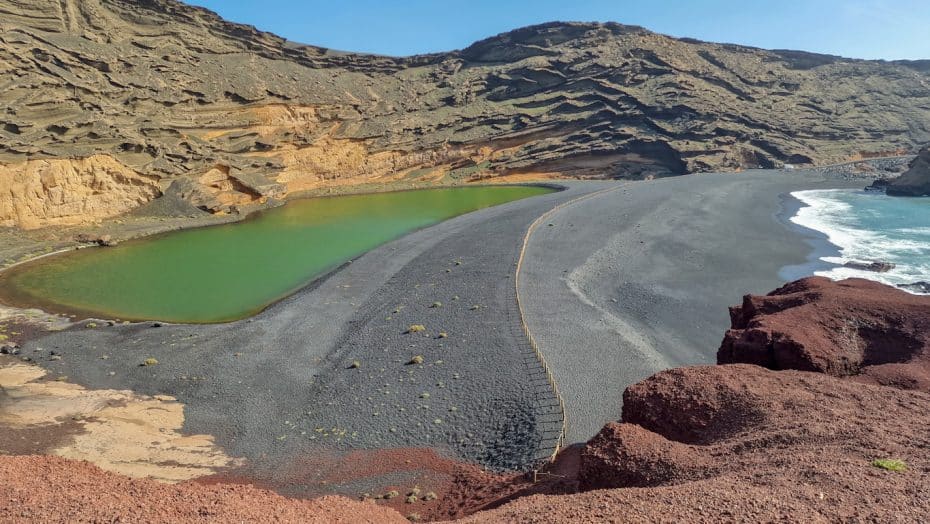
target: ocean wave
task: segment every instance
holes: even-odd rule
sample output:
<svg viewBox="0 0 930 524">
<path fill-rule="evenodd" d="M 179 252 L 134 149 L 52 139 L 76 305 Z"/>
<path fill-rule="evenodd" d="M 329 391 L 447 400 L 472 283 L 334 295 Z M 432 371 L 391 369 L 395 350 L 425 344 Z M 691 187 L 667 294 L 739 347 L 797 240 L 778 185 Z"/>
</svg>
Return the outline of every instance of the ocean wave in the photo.
<svg viewBox="0 0 930 524">
<path fill-rule="evenodd" d="M 896 286 L 922 281 L 930 281 L 930 199 L 923 205 L 913 199 L 897 199 L 878 194 L 847 190 L 812 190 L 792 193 L 792 196 L 804 204 L 790 220 L 797 225 L 820 232 L 839 250 L 839 256 L 825 256 L 820 260 L 830 266 L 814 273 L 837 280 L 855 277 L 869 279 Z M 845 267 L 843 263 L 883 261 L 895 264 L 895 268 L 885 274 Z"/>
<path fill-rule="evenodd" d="M 895 230 L 898 232 L 904 234 L 919 235 L 926 236 L 930 237 L 930 227 L 917 227 L 915 228 L 902 228 Z M 927 211 L 930 212 L 930 210 Z"/>
</svg>

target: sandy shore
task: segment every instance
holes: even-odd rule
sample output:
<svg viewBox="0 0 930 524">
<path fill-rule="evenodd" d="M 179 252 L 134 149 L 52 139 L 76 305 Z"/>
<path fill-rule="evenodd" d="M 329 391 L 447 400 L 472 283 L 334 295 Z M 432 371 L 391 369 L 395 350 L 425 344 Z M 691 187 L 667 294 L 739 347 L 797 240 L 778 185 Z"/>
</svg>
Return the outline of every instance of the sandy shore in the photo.
<svg viewBox="0 0 930 524">
<path fill-rule="evenodd" d="M 574 183 L 565 191 L 513 202 L 458 217 L 376 248 L 335 273 L 252 318 L 224 325 L 155 325 L 151 323 L 90 327 L 81 326 L 26 343 L 22 351 L 56 376 L 63 375 L 87 388 L 130 390 L 146 395 L 170 395 L 185 405 L 185 432 L 212 435 L 230 457 L 247 459 L 249 469 L 237 473 L 295 493 L 320 491 L 318 485 L 310 486 L 305 460 L 326 451 L 404 447 L 435 447 L 452 456 L 496 468 L 523 468 L 546 454 L 553 428 L 561 427 L 561 414 L 553 411 L 554 399 L 520 326 L 514 279 L 515 264 L 527 226 L 543 213 L 563 202 L 614 183 Z M 426 326 L 422 333 L 405 333 L 414 324 Z M 156 358 L 157 366 L 139 366 L 146 358 Z M 421 364 L 407 365 L 416 356 L 424 357 Z"/>
<path fill-rule="evenodd" d="M 549 219 L 551 226 L 538 229 L 528 244 L 521 284 L 521 296 L 528 324 L 555 375 L 568 413 L 568 443 L 583 441 L 594 435 L 607 422 L 619 419 L 623 390 L 629 385 L 669 367 L 713 363 L 720 336 L 729 325 L 728 306 L 738 304 L 745 293 L 764 293 L 784 283 L 779 273 L 786 266 L 804 263 L 812 249 L 806 234 L 798 228 L 788 228 L 780 215 L 783 197 L 795 190 L 863 186 L 862 180 L 846 181 L 809 172 L 756 171 L 737 174 L 705 174 L 630 184 L 561 209 Z"/>
<path fill-rule="evenodd" d="M 628 384 L 669 366 L 711 361 L 727 321 L 726 308 L 747 292 L 764 292 L 780 284 L 779 268 L 804 261 L 810 249 L 799 234 L 776 221 L 780 195 L 793 190 L 856 184 L 796 173 L 759 172 L 734 175 L 700 175 L 649 182 L 565 182 L 569 189 L 460 216 L 381 246 L 253 318 L 228 324 L 200 326 L 140 324 L 74 328 L 27 342 L 22 352 L 51 373 L 90 389 L 130 390 L 143 395 L 170 395 L 184 405 L 184 433 L 214 435 L 216 444 L 232 459 L 245 459 L 246 467 L 233 473 L 293 495 L 335 492 L 354 494 L 417 481 L 393 474 L 324 485 L 325 470 L 314 459 L 356 449 L 427 447 L 493 468 L 524 468 L 545 456 L 562 419 L 539 364 L 524 335 L 516 306 L 515 267 L 528 225 L 553 208 L 590 193 L 608 191 L 559 209 L 530 237 L 521 274 L 521 296 L 528 323 L 557 379 L 569 413 L 569 442 L 584 440 L 619 414 L 621 393 Z M 408 333 L 410 325 L 424 325 L 424 332 Z M 157 366 L 140 366 L 146 358 L 157 358 Z"/>
</svg>

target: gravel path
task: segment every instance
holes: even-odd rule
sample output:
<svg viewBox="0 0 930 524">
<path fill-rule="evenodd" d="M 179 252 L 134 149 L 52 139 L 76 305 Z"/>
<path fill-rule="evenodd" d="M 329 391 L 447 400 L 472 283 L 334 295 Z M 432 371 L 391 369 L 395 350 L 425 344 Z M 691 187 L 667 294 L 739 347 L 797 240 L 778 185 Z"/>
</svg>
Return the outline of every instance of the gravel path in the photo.
<svg viewBox="0 0 930 524">
<path fill-rule="evenodd" d="M 523 468 L 544 456 L 553 427 L 561 427 L 561 415 L 519 323 L 514 278 L 515 263 L 528 224 L 560 203 L 606 186 L 602 183 L 572 183 L 568 190 L 514 202 L 468 214 L 406 236 L 367 253 L 328 277 L 248 320 L 221 325 L 168 325 L 140 324 L 76 328 L 27 343 L 23 351 L 44 367 L 90 388 L 130 389 L 143 394 L 175 395 L 185 406 L 185 432 L 212 434 L 229 455 L 247 458 L 252 470 L 243 473 L 276 486 L 287 485 L 286 465 L 296 457 L 311 456 L 323 450 L 367 449 L 422 446 L 443 449 L 455 456 L 500 469 Z M 140 366 L 147 357 L 157 359 L 157 366 Z M 424 332 L 407 333 L 411 325 L 423 325 Z M 407 364 L 419 356 L 423 363 Z"/>
<path fill-rule="evenodd" d="M 526 321 L 551 369 L 567 406 L 568 443 L 588 440 L 607 422 L 619 419 L 624 388 L 663 369 L 685 365 L 714 363 L 720 340 L 729 323 L 728 306 L 738 304 L 745 293 L 765 293 L 783 284 L 778 274 L 782 266 L 803 263 L 812 249 L 805 238 L 778 218 L 783 195 L 800 189 L 862 187 L 863 181 L 842 181 L 807 172 L 756 171 L 737 174 L 705 174 L 629 184 L 559 209 L 530 237 L 521 274 L 521 295 Z"/>
</svg>

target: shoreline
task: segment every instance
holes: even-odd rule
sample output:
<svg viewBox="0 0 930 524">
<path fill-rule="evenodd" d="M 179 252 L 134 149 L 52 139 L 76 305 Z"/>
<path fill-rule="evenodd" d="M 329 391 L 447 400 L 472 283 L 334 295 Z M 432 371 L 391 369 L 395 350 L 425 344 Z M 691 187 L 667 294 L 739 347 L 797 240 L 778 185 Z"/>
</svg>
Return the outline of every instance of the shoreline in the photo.
<svg viewBox="0 0 930 524">
<path fill-rule="evenodd" d="M 537 462 L 548 445 L 542 432 L 548 427 L 543 405 L 552 403 L 529 379 L 538 364 L 520 326 L 512 274 L 527 225 L 557 204 L 614 184 L 610 182 L 571 182 L 567 189 L 468 213 L 409 234 L 369 251 L 313 288 L 300 290 L 255 316 L 227 324 L 185 325 L 141 323 L 85 329 L 82 322 L 66 332 L 50 334 L 23 344 L 23 354 L 32 355 L 37 347 L 58 352 L 55 360 L 38 359 L 40 366 L 89 388 L 127 389 L 148 395 L 171 395 L 185 406 L 184 432 L 215 435 L 217 443 L 232 457 L 250 459 L 249 469 L 232 472 L 281 489 L 304 482 L 294 478 L 293 463 L 312 459 L 322 450 L 380 449 L 402 447 L 429 447 L 495 469 L 521 469 Z M 408 334 L 408 326 L 426 324 L 426 333 Z M 417 353 L 426 357 L 421 365 L 406 365 Z M 139 366 L 146 357 L 158 360 L 156 367 Z M 359 369 L 348 368 L 353 360 L 360 361 Z"/>
<path fill-rule="evenodd" d="M 807 203 L 792 192 L 786 196 L 786 202 L 780 218 L 786 226 L 795 230 L 806 237 L 813 250 L 805 263 L 784 267 L 781 274 L 788 282 L 802 277 L 814 275 L 823 276 L 835 281 L 850 278 L 860 278 L 884 284 L 915 295 L 927 295 L 914 289 L 907 288 L 907 284 L 927 280 L 930 276 L 925 273 L 917 275 L 909 275 L 910 282 L 902 282 L 900 277 L 894 278 L 894 267 L 890 274 L 850 268 L 837 261 L 880 262 L 890 262 L 904 268 L 911 264 L 911 260 L 898 260 L 895 253 L 879 249 L 866 255 L 849 254 L 859 252 L 866 242 L 854 242 L 844 247 L 830 240 L 835 235 L 840 238 L 861 234 L 882 235 L 886 229 L 836 225 L 827 222 L 815 221 L 813 227 L 797 222 L 794 217 L 800 217 L 805 209 L 820 206 L 825 201 L 835 204 L 831 196 L 816 195 L 812 197 L 812 204 Z M 872 196 L 858 188 L 839 188 L 828 193 L 837 195 L 838 202 L 844 202 L 842 195 L 853 195 L 857 198 L 867 194 L 866 200 L 874 204 L 871 199 L 881 197 L 894 199 L 883 194 Z M 809 224 L 810 218 L 806 217 Z"/>
<path fill-rule="evenodd" d="M 785 284 L 780 275 L 782 267 L 807 260 L 811 247 L 799 230 L 787 228 L 777 217 L 781 204 L 780 196 L 799 189 L 859 187 L 862 181 L 839 180 L 813 172 L 757 170 L 738 174 L 714 174 L 631 183 L 622 190 L 587 200 L 584 206 L 571 207 L 550 218 L 552 226 L 539 229 L 530 241 L 521 292 L 527 311 L 527 320 L 564 396 L 569 419 L 567 445 L 588 440 L 607 422 L 619 419 L 624 388 L 665 368 L 714 363 L 720 334 L 729 327 L 728 307 L 739 303 L 746 293 L 766 293 Z"/>
<path fill-rule="evenodd" d="M 155 237 L 176 232 L 239 223 L 248 220 L 261 213 L 284 206 L 291 202 L 302 200 L 425 190 L 471 187 L 526 186 L 549 187 L 557 191 L 565 188 L 559 181 L 570 179 L 541 177 L 534 181 L 496 182 L 492 179 L 463 182 L 416 184 L 393 182 L 385 184 L 361 184 L 329 187 L 322 189 L 296 192 L 281 199 L 270 199 L 264 203 L 247 205 L 243 211 L 237 214 L 213 214 L 198 209 L 183 201 L 164 195 L 122 214 L 106 218 L 94 223 L 63 225 L 52 225 L 36 229 L 21 229 L 15 226 L 0 228 L 0 233 L 22 241 L 24 236 L 30 247 L 19 250 L 28 257 L 14 262 L 9 260 L 17 255 L 0 243 L 0 273 L 11 267 L 36 260 L 50 254 L 41 250 L 61 246 L 53 252 L 58 255 L 79 248 L 98 247 L 77 242 L 73 239 L 79 232 L 95 236 L 111 235 L 115 241 L 122 243 Z M 188 211 L 197 215 L 184 215 L 179 211 L 168 211 L 159 209 L 174 206 L 189 207 Z M 36 232 L 51 234 L 51 238 L 35 240 L 27 237 Z"/>
<path fill-rule="evenodd" d="M 827 233 L 795 223 L 791 219 L 796 216 L 802 208 L 809 206 L 793 195 L 794 191 L 780 195 L 781 207 L 775 218 L 786 228 L 797 232 L 811 247 L 811 252 L 807 255 L 807 260 L 803 263 L 784 266 L 779 272 L 779 276 L 787 283 L 807 276 L 813 276 L 819 271 L 835 268 L 838 265 L 827 262 L 822 258 L 834 256 L 839 257 L 841 253 L 840 247 L 830 242 Z"/>
<path fill-rule="evenodd" d="M 296 192 L 281 199 L 270 199 L 266 203 L 249 205 L 243 214 L 210 214 L 193 207 L 188 203 L 164 195 L 122 214 L 106 218 L 94 223 L 49 226 L 31 230 L 24 230 L 14 227 L 0 228 L 0 240 L 9 235 L 13 241 L 23 241 L 29 246 L 13 249 L 0 241 L 0 272 L 10 267 L 35 260 L 51 253 L 41 253 L 42 249 L 59 247 L 54 253 L 66 252 L 75 248 L 96 247 L 79 244 L 72 239 L 78 232 L 101 236 L 108 233 L 121 243 L 179 231 L 237 223 L 247 219 L 252 215 L 282 206 L 295 200 L 365 194 L 459 187 L 511 185 L 536 185 L 558 189 L 564 186 L 563 182 L 581 181 L 577 179 L 540 176 L 538 180 L 516 181 L 510 182 L 506 180 L 496 181 L 495 177 L 470 181 L 457 181 L 434 183 L 422 183 L 398 181 L 377 184 L 373 183 L 338 185 Z M 822 173 L 825 178 L 836 177 L 827 173 L 828 169 L 885 160 L 908 159 L 915 155 L 880 157 L 813 166 L 809 168 L 783 171 L 787 173 L 809 171 Z M 51 234 L 52 238 L 30 239 L 31 233 L 40 232 Z M 835 178 L 844 181 L 859 179 L 873 180 L 867 175 L 858 174 L 848 178 Z M 701 176 L 709 173 L 696 172 L 685 174 L 678 177 Z M 195 215 L 182 215 L 179 208 L 184 208 Z M 24 255 L 28 258 L 10 262 L 15 257 Z M 722 172 L 722 174 L 739 174 L 735 172 Z M 180 206 L 171 212 L 171 206 Z"/>
<path fill-rule="evenodd" d="M 134 323 L 157 322 L 184 325 L 226 324 L 256 316 L 274 305 L 303 290 L 309 288 L 342 269 L 353 260 L 382 245 L 393 241 L 400 237 L 393 237 L 365 251 L 356 254 L 332 266 L 293 288 L 272 301 L 243 315 L 228 319 L 208 322 L 190 322 L 168 321 L 157 318 L 143 318 L 83 309 L 36 299 L 28 301 L 8 300 L 0 293 L 0 305 L 14 311 L 39 310 L 48 315 L 65 317 L 77 322 L 92 320 L 112 321 L 117 320 Z M 567 189 L 565 185 L 546 181 L 537 182 L 490 184 L 485 183 L 467 184 L 458 184 L 413 188 L 399 188 L 377 191 L 320 195 L 306 195 L 283 201 L 278 205 L 251 210 L 238 220 L 204 224 L 198 224 L 166 230 L 156 231 L 118 240 L 120 245 L 155 240 L 178 232 L 241 224 L 259 219 L 265 213 L 286 206 L 290 203 L 321 198 L 332 198 L 418 191 L 436 189 L 449 189 L 479 187 L 540 187 L 550 189 L 557 193 Z M 0 268 L 0 287 L 11 270 L 39 262 L 47 258 L 66 255 L 78 250 L 94 248 L 111 249 L 108 247 L 84 244 L 77 245 L 38 255 Z M 435 226 L 441 221 L 404 232 L 401 237 Z"/>
</svg>

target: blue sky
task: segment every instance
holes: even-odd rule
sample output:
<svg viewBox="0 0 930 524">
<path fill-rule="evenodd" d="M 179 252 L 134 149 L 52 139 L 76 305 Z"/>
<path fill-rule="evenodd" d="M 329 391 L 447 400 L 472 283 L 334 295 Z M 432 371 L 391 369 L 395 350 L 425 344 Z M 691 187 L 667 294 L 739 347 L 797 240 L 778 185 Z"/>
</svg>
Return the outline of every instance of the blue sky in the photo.
<svg viewBox="0 0 930 524">
<path fill-rule="evenodd" d="M 477 40 L 526 25 L 556 20 L 589 21 L 612 21 L 643 26 L 656 32 L 711 41 L 736 43 L 766 48 L 797 49 L 859 58 L 930 59 L 930 0 L 509 0 L 465 0 L 453 1 L 401 0 L 191 0 L 187 3 L 206 7 L 233 21 L 249 24 L 299 42 L 348 51 L 371 52 L 390 55 L 404 55 L 460 49 Z"/>
</svg>

